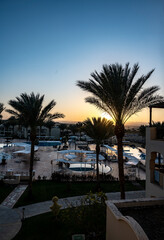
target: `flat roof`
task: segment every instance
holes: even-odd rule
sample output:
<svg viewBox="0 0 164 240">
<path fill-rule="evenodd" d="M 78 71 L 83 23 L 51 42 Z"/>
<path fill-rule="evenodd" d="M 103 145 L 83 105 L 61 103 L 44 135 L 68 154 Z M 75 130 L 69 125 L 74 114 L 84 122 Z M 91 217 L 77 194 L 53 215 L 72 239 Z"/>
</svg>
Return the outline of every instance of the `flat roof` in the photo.
<svg viewBox="0 0 164 240">
<path fill-rule="evenodd" d="M 149 108 L 164 108 L 164 102 L 162 102 L 157 104 L 151 105 L 150 104 Z"/>
</svg>

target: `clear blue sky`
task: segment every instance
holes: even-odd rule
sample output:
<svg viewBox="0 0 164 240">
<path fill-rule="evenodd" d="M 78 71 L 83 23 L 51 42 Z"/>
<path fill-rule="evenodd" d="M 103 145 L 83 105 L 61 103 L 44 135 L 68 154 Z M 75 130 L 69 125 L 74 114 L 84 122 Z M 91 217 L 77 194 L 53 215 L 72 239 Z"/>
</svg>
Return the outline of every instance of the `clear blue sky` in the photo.
<svg viewBox="0 0 164 240">
<path fill-rule="evenodd" d="M 164 95 L 164 4 L 164 0 L 116 0 L 21 0 L 0 0 L 0 84 L 1 88 L 0 97 L 0 101 L 8 107 L 7 102 L 24 92 L 29 93 L 33 91 L 37 93 L 45 94 L 45 103 L 55 98 L 57 104 L 54 110 L 64 113 L 66 116 L 65 120 L 70 120 L 81 121 L 90 116 L 95 116 L 101 114 L 94 107 L 84 102 L 84 97 L 88 95 L 75 86 L 76 80 L 88 80 L 90 73 L 96 70 L 100 71 L 103 64 L 110 64 L 118 62 L 124 65 L 126 62 L 130 62 L 131 66 L 138 61 L 140 68 L 139 75 L 145 74 L 155 67 L 155 71 L 146 85 L 159 85 L 161 88 L 160 94 Z M 149 115 L 145 111 L 137 116 L 136 121 L 147 121 Z M 154 117 L 158 116 L 161 121 L 161 115 L 158 110 Z"/>
</svg>

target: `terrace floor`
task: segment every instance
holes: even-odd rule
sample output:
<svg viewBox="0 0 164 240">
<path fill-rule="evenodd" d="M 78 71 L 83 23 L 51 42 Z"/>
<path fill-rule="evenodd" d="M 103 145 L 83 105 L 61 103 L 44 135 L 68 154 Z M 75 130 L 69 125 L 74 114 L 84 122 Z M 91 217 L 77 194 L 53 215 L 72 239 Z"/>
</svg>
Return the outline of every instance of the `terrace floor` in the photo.
<svg viewBox="0 0 164 240">
<path fill-rule="evenodd" d="M 134 218 L 141 226 L 147 235 L 150 240 L 163 240 L 164 238 L 164 207 L 163 205 L 161 206 L 142 207 L 124 208 L 119 209 L 121 213 L 125 216 L 130 216 Z"/>
</svg>

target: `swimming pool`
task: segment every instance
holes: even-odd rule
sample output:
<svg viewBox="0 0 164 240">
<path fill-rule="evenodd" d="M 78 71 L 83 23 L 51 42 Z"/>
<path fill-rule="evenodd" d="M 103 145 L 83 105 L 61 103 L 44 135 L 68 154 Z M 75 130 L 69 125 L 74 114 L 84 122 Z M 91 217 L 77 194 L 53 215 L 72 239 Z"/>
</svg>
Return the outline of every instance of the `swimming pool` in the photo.
<svg viewBox="0 0 164 240">
<path fill-rule="evenodd" d="M 61 145 L 61 142 L 59 141 L 39 141 L 38 147 L 39 146 L 56 146 Z M 31 142 L 30 142 L 26 142 L 24 143 L 31 144 Z"/>
<path fill-rule="evenodd" d="M 91 164 L 87 164 L 81 163 L 83 164 L 70 164 L 70 165 L 69 169 L 73 171 L 79 171 L 77 172 L 82 171 L 82 172 L 89 171 L 93 171 L 94 169 L 94 168 Z"/>
<path fill-rule="evenodd" d="M 77 164 L 71 163 L 73 164 L 70 164 L 69 170 L 71 170 L 77 172 L 85 172 L 92 171 L 96 170 L 97 166 L 96 168 L 96 164 L 79 163 L 78 164 L 76 163 Z M 109 173 L 112 169 L 111 167 L 107 166 L 104 164 L 99 164 L 99 173 Z"/>
<path fill-rule="evenodd" d="M 142 162 L 143 165 L 145 165 L 146 156 L 143 152 L 142 154 L 141 151 L 137 148 L 133 148 L 129 146 L 123 146 L 123 157 L 128 160 L 126 163 L 126 164 L 137 165 L 139 161 Z M 112 156 L 112 154 L 114 158 L 114 155 L 117 162 L 117 147 L 115 144 L 113 147 L 107 146 L 109 145 L 104 145 L 106 154 L 109 156 Z"/>
</svg>

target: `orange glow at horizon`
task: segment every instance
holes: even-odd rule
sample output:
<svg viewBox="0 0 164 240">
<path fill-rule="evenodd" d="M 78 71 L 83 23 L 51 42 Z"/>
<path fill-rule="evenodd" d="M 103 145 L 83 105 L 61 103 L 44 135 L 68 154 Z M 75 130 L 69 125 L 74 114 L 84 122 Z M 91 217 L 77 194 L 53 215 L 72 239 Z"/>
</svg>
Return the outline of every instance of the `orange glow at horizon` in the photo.
<svg viewBox="0 0 164 240">
<path fill-rule="evenodd" d="M 112 120 L 111 116 L 107 113 L 101 111 L 97 109 L 93 106 L 86 104 L 85 103 L 80 105 L 77 108 L 77 102 L 75 106 L 67 107 L 67 109 L 64 105 L 63 109 L 61 106 L 57 105 L 52 112 L 52 113 L 59 112 L 64 114 L 65 116 L 65 118 L 61 119 L 57 119 L 54 121 L 61 122 L 81 122 L 87 119 L 87 118 L 98 117 L 104 117 L 109 120 Z M 149 124 L 149 109 L 143 109 L 143 110 L 135 115 L 134 115 L 127 121 L 125 125 L 142 125 Z M 155 122 L 163 122 L 164 120 L 164 109 L 153 109 L 152 112 L 152 121 Z M 4 111 L 3 110 L 2 115 L 4 120 L 8 119 L 11 115 L 8 113 Z"/>
</svg>

